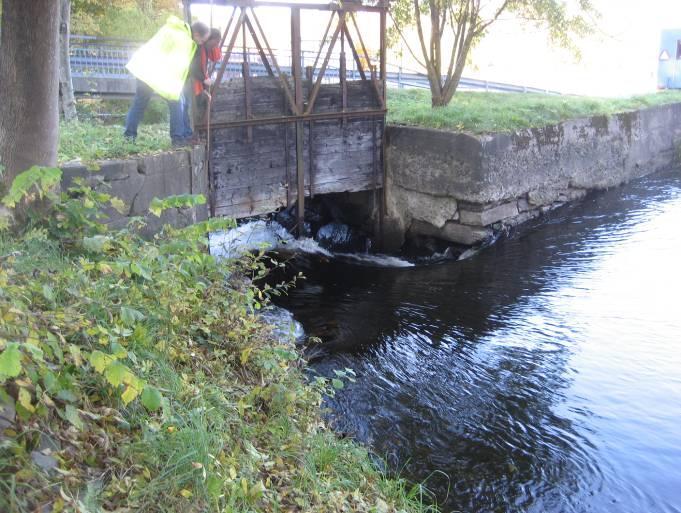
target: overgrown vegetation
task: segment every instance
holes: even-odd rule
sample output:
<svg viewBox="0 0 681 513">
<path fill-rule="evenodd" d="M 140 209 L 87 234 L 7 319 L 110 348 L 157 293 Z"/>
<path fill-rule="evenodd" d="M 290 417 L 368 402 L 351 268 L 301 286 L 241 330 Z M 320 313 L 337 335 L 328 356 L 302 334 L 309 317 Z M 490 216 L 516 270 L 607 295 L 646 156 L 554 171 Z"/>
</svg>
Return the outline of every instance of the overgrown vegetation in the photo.
<svg viewBox="0 0 681 513">
<path fill-rule="evenodd" d="M 171 14 L 180 15 L 179 4 L 176 0 L 117 0 L 113 2 L 106 0 L 72 0 L 72 33 L 104 36 L 138 40 L 144 40 L 149 38 L 155 33 Z"/>
<path fill-rule="evenodd" d="M 59 135 L 58 161 L 62 163 L 77 159 L 87 162 L 99 160 L 123 157 L 136 154 L 146 154 L 166 150 L 171 147 L 167 124 L 140 125 L 138 129 L 138 136 L 134 142 L 123 136 L 123 127 L 119 125 L 108 125 L 95 121 L 78 121 L 80 122 L 61 123 Z"/>
<path fill-rule="evenodd" d="M 459 0 L 395 0 L 389 5 L 393 24 L 390 30 L 390 41 L 395 42 L 399 36 L 413 58 L 423 69 L 428 77 L 432 107 L 449 105 L 457 89 L 472 48 L 481 41 L 504 15 L 510 14 L 514 17 L 513 23 L 526 24 L 526 28 L 543 27 L 547 28 L 551 42 L 572 50 L 578 55 L 580 46 L 574 42 L 592 31 L 599 14 L 591 0 L 507 0 L 503 1 Z M 403 32 L 409 27 L 415 27 L 418 45 L 411 45 Z"/>
<path fill-rule="evenodd" d="M 447 107 L 431 108 L 430 93 L 424 90 L 389 90 L 388 123 L 419 126 L 476 133 L 513 131 L 517 129 L 539 127 L 571 119 L 599 115 L 607 115 L 681 101 L 681 91 L 668 91 L 622 99 L 518 93 L 458 92 Z"/>
<path fill-rule="evenodd" d="M 334 388 L 324 379 L 304 380 L 302 359 L 292 346 L 276 342 L 256 314 L 286 283 L 274 288 L 253 285 L 277 262 L 266 263 L 262 254 L 234 260 L 217 260 L 206 251 L 206 233 L 226 227 L 226 221 L 211 221 L 179 230 L 167 228 L 151 242 L 135 235 L 140 220 L 133 220 L 127 230 L 109 232 L 102 208 L 123 209 L 122 201 L 79 185 L 51 201 L 51 211 L 20 228 L 0 230 L 0 409 L 0 512 L 67 511 L 224 512 L 243 511 L 425 511 L 422 488 L 386 477 L 371 464 L 366 450 L 329 432 L 319 416 L 320 398 Z M 35 167 L 15 183 L 4 205 L 11 208 L 20 198 L 48 192 L 60 171 Z M 155 202 L 155 212 L 201 201 L 196 197 Z"/>
<path fill-rule="evenodd" d="M 82 97 L 78 99 L 78 107 L 79 119 L 106 124 L 123 124 L 131 103 L 131 99 L 107 99 L 92 97 Z M 145 111 L 142 124 L 148 124 L 167 123 L 169 118 L 168 106 L 165 100 L 157 97 L 152 97 Z"/>
</svg>

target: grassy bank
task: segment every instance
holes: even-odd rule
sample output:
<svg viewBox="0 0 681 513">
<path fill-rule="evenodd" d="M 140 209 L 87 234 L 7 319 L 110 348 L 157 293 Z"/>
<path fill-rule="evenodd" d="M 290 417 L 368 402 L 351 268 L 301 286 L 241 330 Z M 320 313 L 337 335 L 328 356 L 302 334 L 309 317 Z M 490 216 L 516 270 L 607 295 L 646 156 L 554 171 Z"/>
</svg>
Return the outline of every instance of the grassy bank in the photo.
<svg viewBox="0 0 681 513">
<path fill-rule="evenodd" d="M 116 199 L 79 187 L 17 231 L 0 230 L 0 405 L 0 510 L 4 512 L 65 511 L 217 512 L 256 511 L 337 511 L 410 512 L 429 510 L 421 502 L 421 489 L 383 475 L 371 462 L 366 450 L 350 441 L 340 439 L 325 427 L 319 412 L 321 398 L 343 384 L 341 380 L 304 380 L 301 357 L 291 345 L 278 343 L 255 314 L 278 289 L 254 286 L 251 282 L 268 271 L 263 256 L 218 261 L 207 253 L 204 242 L 207 231 L 225 227 L 225 221 L 214 221 L 180 230 L 168 229 L 152 241 L 141 240 L 132 229 L 108 233 L 99 212 L 103 206 L 123 207 Z M 55 171 L 42 176 L 55 181 Z"/>
<path fill-rule="evenodd" d="M 681 91 L 669 91 L 621 99 L 616 99 L 517 93 L 458 92 L 448 107 L 431 109 L 429 92 L 425 90 L 391 90 L 388 95 L 388 123 L 478 133 L 505 131 L 542 126 L 576 118 L 630 111 L 670 103 L 681 102 Z M 107 102 L 88 100 L 80 106 L 83 121 L 76 123 L 62 123 L 59 148 L 59 163 L 79 159 L 87 162 L 166 150 L 170 148 L 165 104 L 157 100 L 147 114 L 147 120 L 140 127 L 140 135 L 134 144 L 122 138 L 123 126 L 104 123 L 98 116 L 105 112 L 114 114 L 116 122 L 121 123 L 128 106 L 128 101 Z"/>
<path fill-rule="evenodd" d="M 171 147 L 167 124 L 160 123 L 140 125 L 137 138 L 134 143 L 123 137 L 123 127 L 119 125 L 110 125 L 95 121 L 90 120 L 81 122 L 61 123 L 58 154 L 58 162 L 63 163 L 77 159 L 87 162 L 93 162 L 99 160 L 120 158 L 137 154 L 146 154 L 166 150 Z"/>
<path fill-rule="evenodd" d="M 431 109 L 429 90 L 390 90 L 388 100 L 388 123 L 409 125 L 476 133 L 494 132 L 545 126 L 570 119 L 636 110 L 662 104 L 681 102 L 681 91 L 669 91 L 621 99 L 616 99 L 519 93 L 457 92 L 449 106 L 435 109 Z"/>
</svg>

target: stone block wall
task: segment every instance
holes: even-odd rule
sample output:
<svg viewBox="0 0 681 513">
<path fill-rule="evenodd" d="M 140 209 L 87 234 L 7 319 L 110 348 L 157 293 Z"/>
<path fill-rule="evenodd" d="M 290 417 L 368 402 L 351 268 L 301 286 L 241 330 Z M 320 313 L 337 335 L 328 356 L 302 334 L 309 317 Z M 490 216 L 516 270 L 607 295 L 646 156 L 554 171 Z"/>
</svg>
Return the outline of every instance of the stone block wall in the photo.
<svg viewBox="0 0 681 513">
<path fill-rule="evenodd" d="M 131 217 L 140 216 L 144 218 L 147 224 L 143 231 L 144 235 L 150 235 L 160 230 L 167 223 L 179 228 L 208 218 L 208 203 L 189 209 L 167 209 L 159 218 L 149 213 L 149 207 L 152 200 L 156 197 L 160 199 L 173 195 L 194 194 L 202 194 L 208 199 L 208 179 L 204 148 L 198 146 L 191 149 L 174 150 L 157 154 L 132 157 L 125 159 L 101 161 L 93 171 L 79 161 L 62 166 L 62 190 L 66 191 L 77 177 L 84 178 L 87 183 L 96 190 L 105 192 L 121 199 L 127 207 L 127 211 L 124 215 L 112 209 L 107 210 L 111 227 L 124 227 Z"/>
<path fill-rule="evenodd" d="M 385 241 L 388 248 L 395 249 L 401 244 L 400 235 L 428 235 L 468 246 L 480 242 L 505 225 L 516 225 L 566 203 L 584 197 L 588 191 L 616 186 L 631 180 L 675 165 L 681 138 L 681 104 L 671 104 L 628 113 L 571 120 L 555 125 L 506 133 L 475 135 L 415 127 L 389 126 L 386 130 L 386 226 L 393 239 Z"/>
</svg>

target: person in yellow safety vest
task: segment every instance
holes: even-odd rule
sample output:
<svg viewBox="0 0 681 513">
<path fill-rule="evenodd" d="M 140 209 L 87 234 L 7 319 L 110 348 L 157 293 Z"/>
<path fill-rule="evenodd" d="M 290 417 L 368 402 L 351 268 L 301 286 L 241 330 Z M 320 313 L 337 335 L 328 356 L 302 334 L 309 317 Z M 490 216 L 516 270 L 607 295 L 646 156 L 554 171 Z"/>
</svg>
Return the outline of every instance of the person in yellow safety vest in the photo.
<svg viewBox="0 0 681 513">
<path fill-rule="evenodd" d="M 153 93 L 157 93 L 167 101 L 169 110 L 171 140 L 174 146 L 181 146 L 187 144 L 184 134 L 181 94 L 189 71 L 190 64 L 198 47 L 206 41 L 211 33 L 209 27 L 201 22 L 195 22 L 190 26 L 175 16 L 171 16 L 160 30 L 132 56 L 126 67 L 137 78 L 135 97 L 127 115 L 124 136 L 133 140 L 137 137 L 137 129 Z"/>
</svg>

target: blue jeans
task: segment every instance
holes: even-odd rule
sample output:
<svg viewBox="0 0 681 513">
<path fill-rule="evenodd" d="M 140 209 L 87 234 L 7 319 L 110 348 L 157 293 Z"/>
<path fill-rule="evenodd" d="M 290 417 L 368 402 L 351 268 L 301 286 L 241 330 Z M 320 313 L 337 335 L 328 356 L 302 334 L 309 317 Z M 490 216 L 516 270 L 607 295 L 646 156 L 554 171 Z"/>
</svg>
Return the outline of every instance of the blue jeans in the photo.
<svg viewBox="0 0 681 513">
<path fill-rule="evenodd" d="M 142 119 L 147 106 L 153 94 L 153 90 L 144 82 L 138 79 L 136 82 L 136 93 L 133 102 L 127 115 L 126 120 L 124 136 L 133 138 L 137 137 L 137 132 L 138 126 Z M 180 101 L 175 101 L 167 100 L 169 111 L 170 137 L 173 142 L 181 142 L 185 138 L 182 117 L 182 106 Z"/>
</svg>

